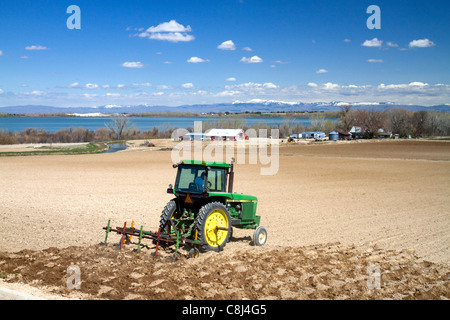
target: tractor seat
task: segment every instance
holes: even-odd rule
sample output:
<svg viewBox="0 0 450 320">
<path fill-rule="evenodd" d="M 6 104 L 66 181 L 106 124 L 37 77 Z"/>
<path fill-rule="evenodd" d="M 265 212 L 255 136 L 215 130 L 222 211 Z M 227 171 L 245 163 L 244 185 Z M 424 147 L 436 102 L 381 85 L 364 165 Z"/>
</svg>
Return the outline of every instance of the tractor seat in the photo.
<svg viewBox="0 0 450 320">
<path fill-rule="evenodd" d="M 196 183 L 191 182 L 190 184 L 189 182 L 189 191 L 198 191 L 198 188 Z"/>
</svg>

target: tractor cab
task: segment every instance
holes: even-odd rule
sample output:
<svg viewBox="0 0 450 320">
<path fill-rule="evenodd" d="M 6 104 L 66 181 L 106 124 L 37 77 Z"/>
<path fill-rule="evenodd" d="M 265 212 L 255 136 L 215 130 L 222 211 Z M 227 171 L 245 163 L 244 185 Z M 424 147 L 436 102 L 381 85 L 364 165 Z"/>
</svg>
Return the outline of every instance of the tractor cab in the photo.
<svg viewBox="0 0 450 320">
<path fill-rule="evenodd" d="M 175 187 L 169 186 L 166 192 L 175 194 L 178 197 L 187 194 L 191 194 L 195 197 L 199 196 L 208 197 L 208 193 L 232 193 L 233 185 L 233 164 L 192 160 L 186 160 L 172 166 L 178 169 L 175 181 Z"/>
<path fill-rule="evenodd" d="M 208 165 L 204 162 L 199 165 L 195 163 L 181 163 L 177 165 L 178 169 L 174 191 L 180 193 L 193 193 L 216 192 L 226 192 L 227 180 L 227 176 L 229 172 L 229 167 L 220 166 L 220 167 Z"/>
</svg>

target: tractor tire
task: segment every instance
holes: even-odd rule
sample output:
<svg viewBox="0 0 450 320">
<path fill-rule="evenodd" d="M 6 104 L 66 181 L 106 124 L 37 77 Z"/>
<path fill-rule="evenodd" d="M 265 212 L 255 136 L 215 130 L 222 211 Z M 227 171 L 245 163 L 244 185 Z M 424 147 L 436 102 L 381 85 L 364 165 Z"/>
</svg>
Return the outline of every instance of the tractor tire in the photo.
<svg viewBox="0 0 450 320">
<path fill-rule="evenodd" d="M 188 258 L 190 259 L 193 258 L 198 258 L 200 253 L 198 249 L 196 248 L 191 248 L 189 252 Z"/>
<path fill-rule="evenodd" d="M 223 203 L 217 202 L 212 202 L 203 206 L 199 211 L 196 219 L 195 226 L 197 234 L 197 239 L 202 243 L 200 247 L 202 251 L 214 251 L 218 252 L 221 251 L 228 241 L 231 234 L 231 219 L 228 211 Z M 218 227 L 222 229 L 217 229 Z"/>
<path fill-rule="evenodd" d="M 261 246 L 265 244 L 267 240 L 267 231 L 263 226 L 259 226 L 255 231 L 253 235 L 253 244 L 256 246 Z"/>
<path fill-rule="evenodd" d="M 166 225 L 167 221 L 171 220 L 172 218 L 177 217 L 178 214 L 176 210 L 177 210 L 177 206 L 174 200 L 172 200 L 167 203 L 162 212 L 160 220 L 160 224 L 161 232 L 164 233 L 168 233 L 172 230 Z"/>
</svg>

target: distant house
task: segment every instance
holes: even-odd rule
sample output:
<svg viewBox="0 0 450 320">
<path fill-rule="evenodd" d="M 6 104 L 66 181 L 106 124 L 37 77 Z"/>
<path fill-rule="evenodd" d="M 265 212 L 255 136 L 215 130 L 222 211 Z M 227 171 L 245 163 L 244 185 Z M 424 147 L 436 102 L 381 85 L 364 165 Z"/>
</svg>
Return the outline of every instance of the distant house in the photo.
<svg viewBox="0 0 450 320">
<path fill-rule="evenodd" d="M 384 129 L 380 128 L 377 133 L 376 137 L 382 139 L 390 138 L 392 137 L 392 133 L 390 132 L 386 132 Z"/>
<path fill-rule="evenodd" d="M 248 139 L 243 130 L 244 129 L 211 129 L 205 133 L 205 139 L 208 140 L 224 140 L 222 141 L 228 140 L 235 141 Z"/>
<path fill-rule="evenodd" d="M 363 135 L 361 127 L 357 126 L 353 126 L 350 130 L 350 134 L 351 134 L 353 139 L 358 139 L 363 138 Z"/>
</svg>

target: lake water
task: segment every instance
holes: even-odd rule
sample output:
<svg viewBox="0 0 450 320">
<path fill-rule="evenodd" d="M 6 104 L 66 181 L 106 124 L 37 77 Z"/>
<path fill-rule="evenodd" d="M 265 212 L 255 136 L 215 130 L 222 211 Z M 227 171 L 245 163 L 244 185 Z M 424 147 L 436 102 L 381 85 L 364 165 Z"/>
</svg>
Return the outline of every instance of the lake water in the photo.
<svg viewBox="0 0 450 320">
<path fill-rule="evenodd" d="M 10 131 L 11 132 L 16 131 L 20 132 L 28 128 L 35 128 L 39 130 L 43 129 L 49 132 L 54 132 L 62 129 L 82 127 L 94 131 L 101 127 L 105 127 L 105 123 L 112 121 L 107 117 L 7 117 L 5 118 L 0 118 L 0 130 Z M 202 117 L 130 117 L 131 124 L 142 131 L 149 130 L 156 126 L 159 130 L 163 130 L 174 127 L 181 128 L 185 128 L 194 127 L 194 121 L 214 121 L 220 118 Z M 270 126 L 282 124 L 285 119 L 274 117 L 249 117 L 244 119 L 248 126 L 259 123 L 264 123 Z M 296 124 L 299 124 L 307 127 L 310 126 L 311 118 L 293 118 L 291 121 Z M 335 122 L 337 119 L 331 118 Z"/>
<path fill-rule="evenodd" d="M 111 153 L 119 151 L 124 150 L 128 147 L 127 146 L 125 143 L 116 143 L 112 144 L 109 144 L 109 149 L 103 153 Z"/>
</svg>

